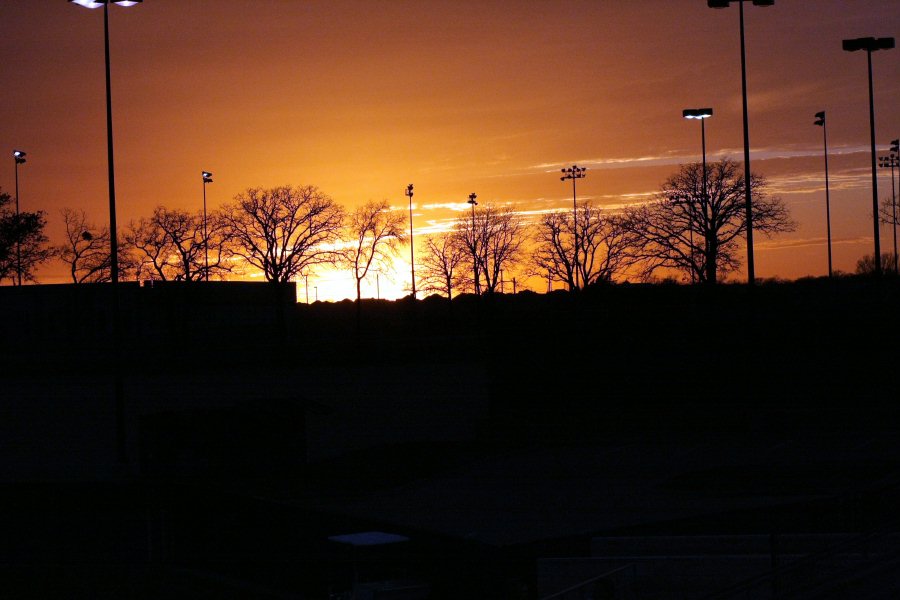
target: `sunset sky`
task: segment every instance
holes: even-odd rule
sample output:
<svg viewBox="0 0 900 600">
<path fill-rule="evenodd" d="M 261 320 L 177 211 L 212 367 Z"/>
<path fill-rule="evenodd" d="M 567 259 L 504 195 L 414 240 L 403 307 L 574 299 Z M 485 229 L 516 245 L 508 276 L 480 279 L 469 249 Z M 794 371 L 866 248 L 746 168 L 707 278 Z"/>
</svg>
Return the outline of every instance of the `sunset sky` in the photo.
<svg viewBox="0 0 900 600">
<path fill-rule="evenodd" d="M 414 183 L 416 234 L 451 223 L 473 191 L 481 203 L 511 203 L 523 212 L 571 207 L 571 187 L 559 180 L 559 168 L 576 163 L 589 169 L 578 185 L 579 197 L 612 207 L 648 198 L 680 164 L 700 159 L 700 125 L 681 118 L 683 108 L 713 107 L 715 114 L 706 124 L 708 159 L 742 158 L 741 93 L 738 8 L 708 9 L 705 0 L 463 1 L 146 0 L 141 6 L 110 8 L 110 26 L 118 218 L 120 229 L 159 205 L 198 211 L 202 208 L 201 170 L 213 171 L 215 182 L 207 188 L 210 210 L 248 187 L 313 184 L 349 209 L 374 198 L 406 208 L 405 185 Z M 842 52 L 842 38 L 900 36 L 900 3 L 896 0 L 777 0 L 772 7 L 745 6 L 752 170 L 766 176 L 799 225 L 794 233 L 755 238 L 756 276 L 791 278 L 827 273 L 822 129 L 813 125 L 815 112 L 827 111 L 835 269 L 849 271 L 873 247 L 866 54 Z M 8 160 L 0 170 L 0 188 L 14 193 L 13 148 L 29 153 L 19 172 L 21 209 L 47 211 L 51 242 L 62 242 L 61 207 L 83 209 L 96 224 L 108 224 L 102 10 L 90 10 L 59 0 L 0 0 L 1 86 L 0 145 Z M 900 137 L 900 48 L 872 54 L 878 155 L 886 155 L 890 140 Z M 350 272 L 315 276 L 320 299 L 339 299 L 353 293 Z M 408 282 L 408 261 L 380 280 L 382 297 L 397 296 Z M 55 262 L 38 272 L 41 283 L 66 282 L 65 266 Z M 879 169 L 879 196 L 891 197 L 890 170 Z M 892 232 L 884 227 L 881 236 L 882 251 L 892 250 Z"/>
</svg>

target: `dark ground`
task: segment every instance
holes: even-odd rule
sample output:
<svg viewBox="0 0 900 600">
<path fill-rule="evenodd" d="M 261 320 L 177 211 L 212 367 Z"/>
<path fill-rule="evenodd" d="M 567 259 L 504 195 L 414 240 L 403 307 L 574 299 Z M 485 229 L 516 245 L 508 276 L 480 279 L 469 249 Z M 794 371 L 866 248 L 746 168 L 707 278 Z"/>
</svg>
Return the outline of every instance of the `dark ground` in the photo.
<svg viewBox="0 0 900 600">
<path fill-rule="evenodd" d="M 4 325 L 5 456 L 1 512 L 0 576 L 14 597 L 59 598 L 286 597 L 321 598 L 347 581 L 352 562 L 346 549 L 326 538 L 351 531 L 378 530 L 401 532 L 412 541 L 365 555 L 360 563 L 383 574 L 429 581 L 433 598 L 536 598 L 535 561 L 541 557 L 588 557 L 595 536 L 896 533 L 899 461 L 896 358 L 900 281 L 844 278 L 704 289 L 672 285 L 603 287 L 575 296 L 563 293 L 405 302 L 364 301 L 358 325 L 353 303 L 297 305 L 273 314 L 271 321 L 240 321 L 184 295 L 165 306 L 123 303 L 128 323 L 121 353 L 128 397 L 172 395 L 168 408 L 234 399 L 250 409 L 271 390 L 292 390 L 308 401 L 309 460 L 279 461 L 277 454 L 293 447 L 266 438 L 231 435 L 230 452 L 175 472 L 141 463 L 137 434 L 130 434 L 131 467 L 120 471 L 83 464 L 54 470 L 45 463 L 80 453 L 78 440 L 63 443 L 68 420 L 43 429 L 42 422 L 96 397 L 108 407 L 104 383 L 113 357 L 90 323 L 45 326 L 53 302 L 29 302 L 28 315 Z M 405 414 L 394 398 L 435 405 L 429 429 L 452 413 L 448 408 L 475 398 L 484 410 L 472 412 L 471 427 L 439 435 L 394 434 Z M 351 418 L 356 396 L 367 395 L 371 435 L 312 436 L 315 423 L 328 423 L 328 434 Z M 86 437 L 103 437 L 112 418 L 90 412 L 76 422 Z M 22 307 L 6 287 L 0 297 L 6 315 Z M 314 439 L 333 440 L 325 452 L 315 456 Z M 214 315 L 202 323 L 184 316 L 199 313 Z"/>
</svg>

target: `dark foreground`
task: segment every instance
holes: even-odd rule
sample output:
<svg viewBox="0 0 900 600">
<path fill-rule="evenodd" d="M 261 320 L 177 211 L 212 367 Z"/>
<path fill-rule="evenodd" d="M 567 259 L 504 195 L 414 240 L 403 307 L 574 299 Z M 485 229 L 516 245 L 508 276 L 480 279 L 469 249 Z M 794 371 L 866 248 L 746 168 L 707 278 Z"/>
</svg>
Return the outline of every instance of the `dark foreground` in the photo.
<svg viewBox="0 0 900 600">
<path fill-rule="evenodd" d="M 356 579 L 358 598 L 701 598 L 722 590 L 722 597 L 889 597 L 898 590 L 897 485 L 900 469 L 895 352 L 900 288 L 895 280 L 842 279 L 704 289 L 675 286 L 613 286 L 574 296 L 564 293 L 400 302 L 295 305 L 247 296 L 226 301 L 226 286 L 126 291 L 120 351 L 112 353 L 104 295 L 55 285 L 51 291 L 0 289 L 4 313 L 19 317 L 4 324 L 3 430 L 1 580 L 7 583 L 4 597 L 117 598 L 329 598 L 348 593 Z M 395 545 L 355 546 L 328 539 L 338 534 L 385 531 L 408 539 Z M 118 461 L 113 383 L 116 367 L 122 377 L 125 466 Z"/>
</svg>

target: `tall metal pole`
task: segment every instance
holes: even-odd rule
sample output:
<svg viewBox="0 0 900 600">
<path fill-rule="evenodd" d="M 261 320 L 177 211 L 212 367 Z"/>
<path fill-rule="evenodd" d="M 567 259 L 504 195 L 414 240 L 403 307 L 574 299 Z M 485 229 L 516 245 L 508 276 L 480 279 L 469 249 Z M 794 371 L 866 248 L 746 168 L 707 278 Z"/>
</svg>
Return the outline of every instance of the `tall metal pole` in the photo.
<svg viewBox="0 0 900 600">
<path fill-rule="evenodd" d="M 705 129 L 705 120 L 713 115 L 713 108 L 700 108 L 698 109 L 683 109 L 682 116 L 687 119 L 699 119 L 701 123 L 702 175 L 702 186 L 700 204 L 705 216 L 708 204 L 708 174 L 706 154 Z M 693 234 L 694 212 L 694 199 L 688 195 L 679 198 L 687 203 L 689 219 L 689 233 L 691 276 L 691 283 L 695 283 L 696 273 L 695 251 Z M 704 257 L 709 257 L 709 237 L 708 233 L 704 236 L 705 242 L 705 250 Z"/>
<path fill-rule="evenodd" d="M 882 268 L 880 244 L 880 232 L 878 212 L 878 197 L 876 167 L 875 125 L 874 104 L 873 79 L 872 72 L 872 50 L 867 48 L 868 81 L 869 107 L 870 145 L 873 199 L 872 202 L 874 235 L 875 271 L 879 277 L 882 273 Z"/>
<path fill-rule="evenodd" d="M 127 450 L 123 378 L 121 360 L 121 331 L 118 286 L 119 275 L 114 160 L 112 107 L 108 18 L 109 6 L 106 2 L 103 7 L 104 11 L 104 31 L 107 133 L 109 209 L 110 262 L 113 344 L 115 413 L 116 411 L 117 458 L 120 465 L 126 465 L 128 461 Z"/>
<path fill-rule="evenodd" d="M 740 37 L 741 57 L 742 91 L 743 126 L 744 148 L 745 196 L 747 259 L 747 266 L 748 284 L 755 285 L 755 274 L 753 244 L 752 203 L 750 156 L 746 70 L 743 2 L 739 2 Z"/>
<path fill-rule="evenodd" d="M 896 199 L 896 189 L 894 183 L 894 170 L 898 163 L 895 155 L 892 155 L 890 163 L 891 173 L 892 199 L 892 212 L 893 232 L 894 266 L 894 270 L 895 276 L 898 272 L 898 257 L 897 234 L 897 222 Z"/>
<path fill-rule="evenodd" d="M 18 151 L 14 151 L 15 167 L 15 191 L 16 201 L 15 206 L 16 222 L 18 226 L 19 214 L 19 183 L 18 170 L 19 164 L 26 162 L 24 158 L 25 153 Z M 20 248 L 20 236 L 16 234 L 16 253 L 17 275 L 17 281 L 18 287 L 22 285 L 21 251 Z"/>
<path fill-rule="evenodd" d="M 823 126 L 824 165 L 825 169 L 826 199 L 826 216 L 827 238 L 828 278 L 833 278 L 832 245 L 830 219 L 830 192 L 828 162 L 827 127 L 825 110 L 816 114 L 817 120 L 814 124 Z"/>
<path fill-rule="evenodd" d="M 204 278 L 207 283 L 209 280 L 208 244 L 207 211 L 206 188 L 208 183 L 213 183 L 212 172 L 202 171 L 203 197 L 203 227 L 204 249 L 205 258 L 204 263 Z"/>
<path fill-rule="evenodd" d="M 892 153 L 887 156 L 880 157 L 880 161 L 879 166 L 883 168 L 891 168 L 890 176 L 892 192 L 891 213 L 891 220 L 893 236 L 893 273 L 898 274 L 898 255 L 897 232 L 897 215 L 896 188 L 894 182 L 894 172 L 895 168 L 900 167 L 900 157 L 896 154 Z"/>
<path fill-rule="evenodd" d="M 206 188 L 207 183 L 204 177 L 203 183 L 203 225 L 204 247 L 204 269 L 205 281 L 208 282 L 209 280 L 208 245 L 207 213 Z"/>
<path fill-rule="evenodd" d="M 873 79 L 872 70 L 872 51 L 891 49 L 895 47 L 895 41 L 893 37 L 883 38 L 865 37 L 867 38 L 846 39 L 842 41 L 842 47 L 844 51 L 852 52 L 865 49 L 867 56 L 869 107 L 870 144 L 872 179 L 872 199 L 874 250 L 874 268 L 876 277 L 882 275 L 878 202 L 875 148 L 875 125 Z"/>
<path fill-rule="evenodd" d="M 882 271 L 881 253 L 880 246 L 880 233 L 878 213 L 878 198 L 876 168 L 875 143 L 875 130 L 874 101 L 871 50 L 867 50 L 868 82 L 869 104 L 870 148 L 871 162 L 873 199 L 872 203 L 873 209 L 874 245 L 874 261 L 876 275 L 881 275 Z"/>
<path fill-rule="evenodd" d="M 573 227 L 574 249 L 574 271 L 573 284 L 575 290 L 579 289 L 579 244 L 577 226 L 577 207 L 576 184 L 576 179 L 585 177 L 586 168 L 575 165 L 569 168 L 564 168 L 560 171 L 564 174 L 560 179 L 564 181 L 568 179 L 572 179 L 573 193 Z"/>
<path fill-rule="evenodd" d="M 574 257 L 575 275 L 574 280 L 576 289 L 579 289 L 579 249 L 577 225 L 577 206 L 576 183 L 576 179 L 573 175 L 572 179 L 573 197 L 573 224 L 574 246 Z"/>
<path fill-rule="evenodd" d="M 414 257 L 413 224 L 412 199 L 413 197 L 413 184 L 409 184 L 406 189 L 405 193 L 409 199 L 410 238 L 410 252 L 411 260 L 410 258 L 411 270 L 411 287 L 413 300 L 416 300 L 416 286 L 414 264 L 415 260 Z"/>
<path fill-rule="evenodd" d="M 473 290 L 476 295 L 480 295 L 480 290 L 478 272 L 477 249 L 477 242 L 475 224 L 475 207 L 477 204 L 476 197 L 478 196 L 474 193 L 470 193 L 468 202 L 472 208 L 472 242 L 473 264 Z"/>
<path fill-rule="evenodd" d="M 105 2 L 103 6 L 104 14 L 104 36 L 105 58 L 107 140 L 108 158 L 109 215 L 110 225 L 110 267 L 111 283 L 116 286 L 119 278 L 118 259 L 117 261 L 118 251 L 116 216 L 115 178 L 114 161 L 113 132 L 110 62 L 108 13 L 109 13 L 109 4 Z M 118 302 L 116 298 L 114 321 L 118 321 Z"/>
<path fill-rule="evenodd" d="M 703 191 L 702 192 L 702 205 L 705 213 L 709 205 L 708 186 L 708 178 L 706 152 L 705 131 L 705 118 L 700 118 L 701 124 L 702 160 Z M 689 207 L 691 218 L 691 238 L 692 284 L 695 276 L 693 239 L 693 210 Z M 708 252 L 706 258 L 709 259 Z"/>
<path fill-rule="evenodd" d="M 114 2 L 123 6 L 128 6 L 142 2 L 142 0 L 131 0 L 127 2 L 119 0 L 96 0 L 92 3 L 81 0 L 68 0 L 89 8 L 97 8 L 98 3 L 103 5 L 104 19 L 104 35 L 107 137 L 110 232 L 110 267 L 112 326 L 113 345 L 112 352 L 116 422 L 116 435 L 117 457 L 120 465 L 127 465 L 123 380 L 122 373 L 121 333 L 118 287 L 119 274 L 116 211 L 112 109 L 109 40 L 109 3 Z"/>
</svg>

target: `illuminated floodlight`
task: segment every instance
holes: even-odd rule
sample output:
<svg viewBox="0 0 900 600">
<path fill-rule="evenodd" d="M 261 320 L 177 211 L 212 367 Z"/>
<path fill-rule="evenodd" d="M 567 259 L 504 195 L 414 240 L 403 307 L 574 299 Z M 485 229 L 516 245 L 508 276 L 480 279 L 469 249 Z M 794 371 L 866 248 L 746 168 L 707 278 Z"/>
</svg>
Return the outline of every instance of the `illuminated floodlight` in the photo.
<svg viewBox="0 0 900 600">
<path fill-rule="evenodd" d="M 26 157 L 27 153 L 23 151 L 18 150 L 14 150 L 13 153 L 16 164 L 22 164 L 26 162 L 25 155 Z"/>
<path fill-rule="evenodd" d="M 212 183 L 213 181 L 212 176 L 214 175 L 210 172 L 206 171 L 202 171 L 202 176 L 203 182 L 204 184 L 208 183 Z"/>
<path fill-rule="evenodd" d="M 713 108 L 704 108 L 700 109 L 683 109 L 683 117 L 689 119 L 703 119 L 711 117 L 713 114 Z"/>
<path fill-rule="evenodd" d="M 732 1 L 737 1 L 742 2 L 746 0 L 707 0 L 708 7 L 713 8 L 727 8 Z M 752 4 L 756 6 L 770 6 L 774 5 L 774 0 L 752 0 Z"/>
<path fill-rule="evenodd" d="M 70 2 L 87 8 L 94 9 L 99 8 L 107 4 L 115 4 L 124 7 L 130 7 L 142 2 L 144 0 L 67 0 Z"/>
</svg>

